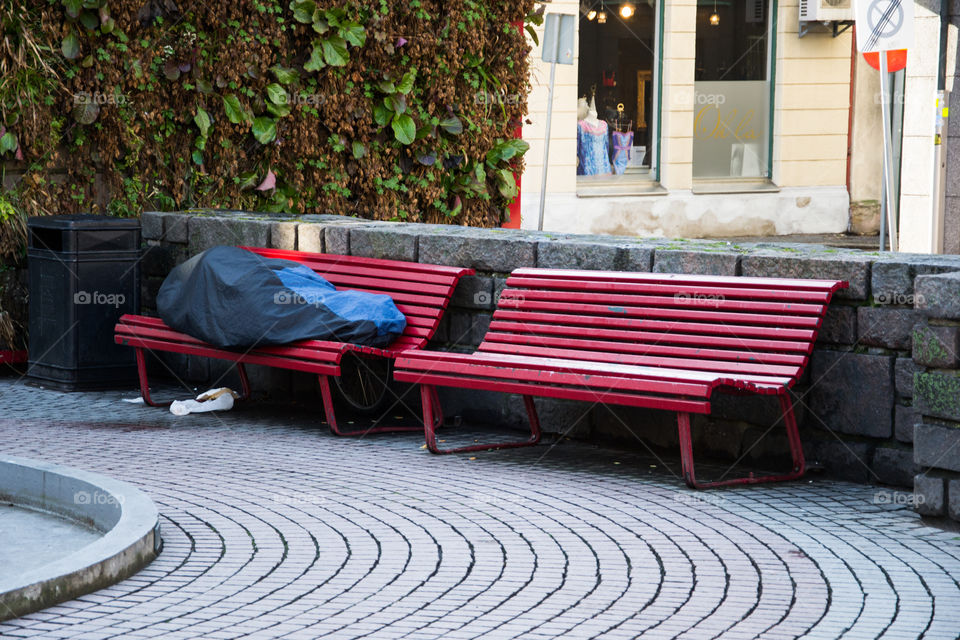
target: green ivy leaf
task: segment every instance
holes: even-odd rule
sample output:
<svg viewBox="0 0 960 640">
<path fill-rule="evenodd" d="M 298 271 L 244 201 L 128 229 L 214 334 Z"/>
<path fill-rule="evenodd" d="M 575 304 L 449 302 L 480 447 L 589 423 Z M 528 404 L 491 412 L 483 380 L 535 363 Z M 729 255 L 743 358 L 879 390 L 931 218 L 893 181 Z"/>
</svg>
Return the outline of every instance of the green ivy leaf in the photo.
<svg viewBox="0 0 960 640">
<path fill-rule="evenodd" d="M 412 69 L 405 73 L 397 87 L 397 91 L 402 94 L 408 94 L 413 88 L 417 72 L 417 69 Z"/>
<path fill-rule="evenodd" d="M 197 107 L 197 112 L 194 118 L 194 122 L 200 131 L 202 137 L 207 138 L 211 124 L 211 121 L 208 113 L 202 107 Z"/>
<path fill-rule="evenodd" d="M 455 115 L 451 114 L 439 123 L 440 128 L 450 135 L 460 135 L 463 131 L 463 125 L 461 120 Z"/>
<path fill-rule="evenodd" d="M 267 144 L 276 139 L 276 121 L 272 118 L 262 116 L 257 118 L 253 121 L 252 132 L 257 141 L 263 144 Z"/>
<path fill-rule="evenodd" d="M 316 10 L 316 5 L 314 0 L 291 0 L 289 7 L 293 12 L 294 18 L 299 22 L 307 24 L 312 22 L 314 13 Z"/>
<path fill-rule="evenodd" d="M 282 84 L 286 85 L 296 81 L 299 76 L 298 72 L 293 68 L 286 68 L 279 65 L 274 65 L 270 69 L 278 81 Z"/>
<path fill-rule="evenodd" d="M 115 28 L 115 19 L 111 17 L 107 17 L 106 19 L 102 20 L 100 26 L 100 30 L 102 34 L 109 34 L 113 32 Z"/>
<path fill-rule="evenodd" d="M 213 87 L 210 81 L 201 77 L 196 80 L 196 87 L 198 91 L 205 94 L 209 94 L 213 92 Z"/>
<path fill-rule="evenodd" d="M 8 131 L 0 138 L 0 155 L 8 151 L 12 152 L 16 150 L 18 146 L 18 142 L 16 137 L 12 132 Z"/>
<path fill-rule="evenodd" d="M 349 60 L 346 42 L 342 37 L 336 35 L 323 40 L 323 52 L 326 63 L 332 66 L 345 66 Z"/>
<path fill-rule="evenodd" d="M 510 143 L 512 147 L 516 150 L 516 154 L 521 156 L 525 154 L 530 148 L 530 144 L 528 141 L 521 139 L 513 139 Z"/>
<path fill-rule="evenodd" d="M 416 132 L 416 127 L 414 121 L 409 115 L 403 114 L 397 114 L 392 121 L 392 126 L 395 137 L 401 144 L 407 145 L 411 144 L 415 140 Z"/>
<path fill-rule="evenodd" d="M 399 94 L 397 95 L 385 97 L 384 104 L 387 109 L 397 114 L 405 113 L 407 109 L 407 105 L 405 97 Z"/>
<path fill-rule="evenodd" d="M 276 104 L 269 102 L 266 103 L 266 108 L 269 113 L 278 118 L 284 117 L 290 114 L 291 110 L 290 106 L 286 103 L 282 104 Z"/>
<path fill-rule="evenodd" d="M 336 7 L 325 10 L 323 14 L 331 26 L 338 27 L 343 23 L 346 13 L 343 8 Z"/>
<path fill-rule="evenodd" d="M 322 47 L 322 41 L 316 38 L 313 42 L 313 47 L 310 59 L 305 63 L 303 69 L 309 72 L 319 71 L 325 67 L 326 63 L 323 58 Z"/>
<path fill-rule="evenodd" d="M 383 127 L 390 123 L 393 113 L 382 104 L 378 104 L 374 106 L 374 120 L 379 126 Z"/>
<path fill-rule="evenodd" d="M 83 0 L 63 0 L 63 5 L 65 8 L 67 16 L 75 21 L 79 17 L 83 4 Z"/>
<path fill-rule="evenodd" d="M 393 82 L 389 80 L 385 80 L 378 84 L 378 88 L 384 93 L 388 94 L 392 94 L 397 92 L 396 86 Z"/>
<path fill-rule="evenodd" d="M 265 87 L 268 99 L 271 103 L 279 105 L 282 104 L 287 104 L 289 101 L 288 95 L 284 88 L 279 84 L 275 83 L 271 83 Z"/>
<path fill-rule="evenodd" d="M 77 36 L 73 31 L 63 38 L 61 45 L 61 50 L 65 58 L 72 60 L 77 59 L 80 55 L 80 44 Z"/>
<path fill-rule="evenodd" d="M 239 124 L 243 122 L 249 121 L 249 117 L 242 106 L 239 100 L 235 94 L 229 94 L 223 97 L 224 108 L 227 118 L 234 124 Z"/>
<path fill-rule="evenodd" d="M 500 169 L 498 173 L 499 182 L 498 187 L 500 194 L 504 197 L 510 199 L 515 198 L 518 192 L 516 182 L 512 172 L 506 169 Z"/>
<path fill-rule="evenodd" d="M 203 156 L 200 150 L 194 150 L 191 155 L 193 162 L 198 166 L 203 164 Z"/>
<path fill-rule="evenodd" d="M 433 128 L 430 124 L 426 124 L 418 128 L 417 132 L 416 139 L 419 140 L 426 138 L 433 133 Z"/>
<path fill-rule="evenodd" d="M 95 30 L 99 26 L 100 22 L 98 14 L 96 12 L 85 10 L 80 15 L 80 23 L 87 29 L 91 31 Z"/>
<path fill-rule="evenodd" d="M 531 37 L 535 45 L 535 46 L 539 46 L 539 38 L 533 26 L 528 24 L 525 28 Z"/>
<path fill-rule="evenodd" d="M 362 143 L 358 141 L 352 141 L 352 153 L 354 158 L 357 159 L 363 158 L 367 152 L 366 146 Z"/>
<path fill-rule="evenodd" d="M 330 26 L 326 19 L 322 17 L 315 15 L 312 23 L 312 27 L 315 32 L 321 35 L 326 34 L 330 30 Z"/>
<path fill-rule="evenodd" d="M 253 188 L 259 183 L 257 173 L 252 171 L 242 173 L 239 177 L 235 179 L 241 190 L 245 190 Z"/>
<path fill-rule="evenodd" d="M 340 34 L 346 41 L 355 46 L 360 47 L 364 46 L 366 39 L 366 32 L 363 26 L 355 22 L 345 22 L 340 25 L 339 32 Z"/>
</svg>

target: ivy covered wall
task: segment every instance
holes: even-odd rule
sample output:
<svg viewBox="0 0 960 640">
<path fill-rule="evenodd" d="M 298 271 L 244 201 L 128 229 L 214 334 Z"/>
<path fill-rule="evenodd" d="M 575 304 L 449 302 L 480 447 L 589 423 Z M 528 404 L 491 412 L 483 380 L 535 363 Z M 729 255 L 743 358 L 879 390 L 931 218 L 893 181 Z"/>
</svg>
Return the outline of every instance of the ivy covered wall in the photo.
<svg viewBox="0 0 960 640">
<path fill-rule="evenodd" d="M 244 0 L 233 2 L 192 2 L 185 0 L 13 0 L 0 7 L 3 46 L 0 50 L 0 161 L 23 176 L 6 180 L 0 203 L 3 257 L 13 257 L 22 250 L 20 216 L 90 211 L 135 216 L 145 208 L 168 210 L 201 207 L 358 215 L 367 218 L 495 226 L 516 194 L 513 172 L 520 169 L 526 144 L 513 138 L 526 110 L 529 47 L 519 23 L 539 20 L 531 0 Z"/>
</svg>

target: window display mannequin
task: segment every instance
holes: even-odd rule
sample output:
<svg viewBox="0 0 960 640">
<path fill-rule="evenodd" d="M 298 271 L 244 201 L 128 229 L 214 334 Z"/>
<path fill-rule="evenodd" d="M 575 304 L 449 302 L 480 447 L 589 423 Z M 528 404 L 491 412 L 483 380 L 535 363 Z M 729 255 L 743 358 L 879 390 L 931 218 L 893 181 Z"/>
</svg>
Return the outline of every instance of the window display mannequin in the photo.
<svg viewBox="0 0 960 640">
<path fill-rule="evenodd" d="M 609 145 L 608 124 L 597 117 L 595 96 L 592 95 L 587 117 L 578 122 L 578 175 L 611 175 L 611 165 L 609 159 Z"/>
<path fill-rule="evenodd" d="M 614 174 L 619 175 L 624 174 L 627 166 L 631 158 L 634 135 L 632 120 L 627 120 L 624 114 L 624 105 L 621 103 L 617 105 L 617 116 L 613 124 L 613 130 L 611 133 L 611 139 L 613 152 L 611 160 Z"/>
</svg>

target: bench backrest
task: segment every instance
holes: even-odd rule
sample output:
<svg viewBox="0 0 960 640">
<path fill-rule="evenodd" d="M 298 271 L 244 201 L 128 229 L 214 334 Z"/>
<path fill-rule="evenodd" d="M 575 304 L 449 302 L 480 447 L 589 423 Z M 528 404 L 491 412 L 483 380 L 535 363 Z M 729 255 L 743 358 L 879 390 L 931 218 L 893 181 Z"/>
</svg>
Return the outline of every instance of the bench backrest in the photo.
<svg viewBox="0 0 960 640">
<path fill-rule="evenodd" d="M 539 269 L 517 269 L 509 276 L 480 351 L 662 367 L 732 375 L 763 383 L 793 385 L 805 367 L 833 292 L 848 285 L 840 281 Z"/>
<path fill-rule="evenodd" d="M 475 273 L 473 269 L 390 260 L 252 247 L 242 247 L 267 258 L 285 259 L 306 265 L 340 289 L 351 289 L 389 295 L 407 319 L 406 331 L 389 346 L 389 350 L 401 350 L 423 347 L 436 331 L 443 313 L 461 276 Z"/>
</svg>

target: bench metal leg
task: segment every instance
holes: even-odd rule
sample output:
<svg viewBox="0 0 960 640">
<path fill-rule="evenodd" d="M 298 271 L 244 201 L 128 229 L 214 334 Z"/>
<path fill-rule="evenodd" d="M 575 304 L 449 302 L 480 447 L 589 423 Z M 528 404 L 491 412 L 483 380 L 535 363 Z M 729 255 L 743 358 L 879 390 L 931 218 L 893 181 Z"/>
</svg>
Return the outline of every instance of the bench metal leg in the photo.
<svg viewBox="0 0 960 640">
<path fill-rule="evenodd" d="M 164 407 L 169 406 L 172 402 L 163 402 L 159 403 L 154 401 L 151 397 L 149 387 L 148 377 L 143 349 L 136 346 L 135 351 L 141 396 L 146 404 L 156 407 Z"/>
<path fill-rule="evenodd" d="M 529 439 L 525 441 L 472 445 L 455 448 L 441 449 L 437 447 L 436 429 L 442 422 L 442 412 L 437 391 L 433 385 L 421 384 L 421 395 L 423 407 L 424 431 L 427 447 L 433 454 L 443 454 L 479 451 L 530 446 L 537 444 L 541 437 L 541 428 L 536 408 L 532 397 L 528 395 L 523 396 L 524 401 L 530 423 L 531 435 Z"/>
<path fill-rule="evenodd" d="M 418 426 L 374 426 L 364 429 L 345 431 L 340 428 L 337 421 L 329 376 L 322 374 L 318 376 L 326 421 L 330 428 L 332 433 L 339 436 L 362 436 L 370 434 L 385 433 L 410 432 L 420 432 L 422 428 Z"/>
<path fill-rule="evenodd" d="M 238 400 L 245 400 L 249 399 L 251 392 L 248 376 L 243 363 L 238 362 L 236 365 L 241 384 L 241 392 Z"/>
<path fill-rule="evenodd" d="M 150 394 L 147 370 L 145 360 L 145 356 L 142 347 L 135 347 L 135 351 L 141 395 L 147 405 L 157 407 L 166 407 L 170 405 L 172 401 L 161 402 L 157 402 L 153 400 Z M 244 364 L 238 362 L 236 365 L 240 380 L 241 386 L 241 393 L 238 400 L 248 400 L 251 394 L 251 390 L 246 370 Z"/>
<path fill-rule="evenodd" d="M 689 413 L 678 412 L 677 417 L 683 474 L 686 484 L 692 488 L 702 489 L 711 487 L 772 482 L 798 479 L 804 475 L 805 463 L 802 446 L 789 393 L 785 390 L 778 397 L 785 425 L 793 463 L 792 468 L 789 473 L 757 476 L 752 473 L 746 477 L 704 482 L 696 481 Z"/>
</svg>

